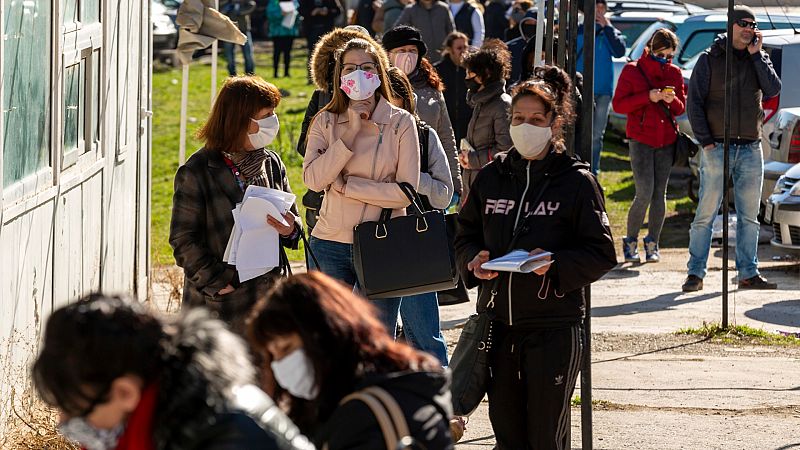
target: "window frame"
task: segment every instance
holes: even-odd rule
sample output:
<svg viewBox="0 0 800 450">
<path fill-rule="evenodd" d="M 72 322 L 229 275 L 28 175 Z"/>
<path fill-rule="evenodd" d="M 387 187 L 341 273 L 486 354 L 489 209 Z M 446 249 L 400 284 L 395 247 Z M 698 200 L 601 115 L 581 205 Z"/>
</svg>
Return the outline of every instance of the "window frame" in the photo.
<svg viewBox="0 0 800 450">
<path fill-rule="evenodd" d="M 58 95 L 53 95 L 50 100 L 49 135 L 49 153 L 48 164 L 6 186 L 4 176 L 5 152 L 4 146 L 5 124 L 2 113 L 0 118 L 0 211 L 4 221 L 17 216 L 16 206 L 20 206 L 24 210 L 29 209 L 27 200 L 37 197 L 50 198 L 54 193 L 56 156 L 59 149 L 55 144 L 58 134 L 56 119 L 59 108 L 54 108 Z M 61 16 L 60 7 L 60 0 L 50 1 L 50 59 L 50 92 L 58 94 L 58 81 L 59 71 L 56 70 L 59 59 L 58 45 L 59 41 Z M 5 65 L 0 58 L 0 81 L 5 79 Z M 6 20 L 4 8 L 0 7 L 0 24 L 4 25 Z M 5 53 L 5 39 L 0 39 L 0 55 Z M 0 100 L 5 93 L 4 83 L 0 82 Z"/>
<path fill-rule="evenodd" d="M 97 161 L 101 156 L 102 132 L 95 138 L 94 108 L 100 108 L 104 100 L 101 87 L 104 81 L 103 46 L 104 25 L 103 20 L 103 1 L 100 2 L 99 22 L 86 24 L 79 21 L 60 25 L 60 51 L 61 59 L 59 75 L 58 108 L 54 108 L 59 114 L 58 120 L 59 138 L 57 143 L 58 149 L 56 156 L 58 164 L 58 173 L 68 171 L 73 167 L 85 167 Z M 83 102 L 83 129 L 84 141 L 79 141 L 76 149 L 65 149 L 63 140 L 65 123 L 64 100 L 67 68 L 84 62 L 83 77 L 80 81 L 85 88 L 82 96 L 79 100 Z M 94 86 L 93 68 L 98 64 L 99 74 L 98 86 Z M 78 0 L 79 15 L 83 14 L 83 0 Z M 98 104 L 94 105 L 94 93 L 99 92 Z M 97 120 L 101 122 L 101 114 L 97 113 Z M 94 61 L 96 51 L 98 61 Z M 60 7 L 63 0 L 58 2 Z"/>
</svg>

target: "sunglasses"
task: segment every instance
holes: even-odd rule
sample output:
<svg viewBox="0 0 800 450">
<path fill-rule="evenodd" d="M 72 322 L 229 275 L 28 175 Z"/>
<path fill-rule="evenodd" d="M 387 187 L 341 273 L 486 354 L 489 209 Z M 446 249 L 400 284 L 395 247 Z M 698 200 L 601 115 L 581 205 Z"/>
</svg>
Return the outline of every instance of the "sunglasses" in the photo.
<svg viewBox="0 0 800 450">
<path fill-rule="evenodd" d="M 745 21 L 744 19 L 740 19 L 735 21 L 735 24 L 742 28 L 746 28 L 757 29 L 758 26 L 757 22 L 752 21 L 754 22 Z"/>
</svg>

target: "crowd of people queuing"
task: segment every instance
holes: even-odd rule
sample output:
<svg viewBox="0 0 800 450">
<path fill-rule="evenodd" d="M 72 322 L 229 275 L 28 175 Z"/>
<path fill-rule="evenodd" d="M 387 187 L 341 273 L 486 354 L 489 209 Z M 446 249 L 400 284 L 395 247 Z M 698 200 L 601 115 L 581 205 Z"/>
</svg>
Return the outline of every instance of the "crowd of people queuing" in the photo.
<svg viewBox="0 0 800 450">
<path fill-rule="evenodd" d="M 333 30 L 333 19 L 342 9 L 334 0 L 270 0 L 270 23 L 275 23 L 275 78 L 278 74 L 279 50 L 287 62 L 296 26 L 279 20 L 291 9 L 277 4 L 288 1 L 308 20 L 309 75 L 316 88 L 308 105 L 297 150 L 303 157 L 305 222 L 293 205 L 283 218 L 264 217 L 280 234 L 281 264 L 267 274 L 244 282 L 222 256 L 234 222 L 231 212 L 250 184 L 291 192 L 281 156 L 268 149 L 279 130 L 280 89 L 257 76 L 233 76 L 225 82 L 198 137 L 205 144 L 176 173 L 170 238 L 177 264 L 185 271 L 182 315 L 163 318 L 120 296 L 93 295 L 55 311 L 48 321 L 41 352 L 32 370 L 34 383 L 42 398 L 62 412 L 60 431 L 89 450 L 138 449 L 452 448 L 463 432 L 463 419 L 454 416 L 450 397 L 447 347 L 441 330 L 436 292 L 382 299 L 363 298 L 354 261 L 354 227 L 382 216 L 403 217 L 412 204 L 400 183 L 415 189 L 426 210 L 459 210 L 454 241 L 456 270 L 468 288 L 478 288 L 477 311 L 492 313 L 493 332 L 488 386 L 489 416 L 499 449 L 569 449 L 570 403 L 583 353 L 584 288 L 617 265 L 603 191 L 597 180 L 599 153 L 581 162 L 564 139 L 575 127 L 584 87 L 558 66 L 535 66 L 530 38 L 537 19 L 528 0 L 488 3 L 390 0 L 357 8 L 356 24 Z M 639 262 L 638 235 L 649 207 L 648 233 L 643 240 L 646 263 L 659 261 L 658 242 L 664 221 L 666 186 L 678 138 L 673 119 L 687 110 L 702 146 L 700 202 L 691 231 L 689 274 L 683 291 L 702 290 L 712 218 L 721 197 L 724 37 L 700 57 L 688 91 L 672 58 L 680 44 L 671 30 L 657 30 L 640 59 L 626 64 L 615 92 L 611 92 L 610 60 L 625 43 L 604 15 L 605 0 L 598 0 L 594 117 L 593 147 L 601 146 L 609 104 L 628 117 L 627 132 L 636 193 L 621 242 L 625 261 Z M 774 288 L 757 271 L 755 205 L 761 184 L 760 99 L 778 94 L 780 85 L 768 57 L 751 38 L 759 33 L 750 8 L 736 7 L 733 44 L 738 63 L 736 136 L 730 153 L 739 219 L 736 262 L 743 288 Z M 510 245 L 542 257 L 548 263 L 528 274 L 485 270 L 482 264 L 507 252 Z M 284 248 L 296 248 L 307 234 L 308 273 L 289 277 Z M 406 424 L 401 448 L 387 441 L 386 421 Z M 524 41 L 517 59 L 509 49 L 515 40 Z M 378 414 L 374 402 L 384 405 L 389 415 Z M 401 318 L 404 340 L 395 339 Z"/>
</svg>

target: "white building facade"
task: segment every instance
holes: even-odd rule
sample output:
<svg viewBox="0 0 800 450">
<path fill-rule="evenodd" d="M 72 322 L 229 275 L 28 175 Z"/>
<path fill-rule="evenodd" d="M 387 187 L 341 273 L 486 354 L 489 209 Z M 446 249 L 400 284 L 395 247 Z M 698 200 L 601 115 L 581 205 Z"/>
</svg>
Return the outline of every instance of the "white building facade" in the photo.
<svg viewBox="0 0 800 450">
<path fill-rule="evenodd" d="M 11 393 L 20 399 L 26 387 L 26 370 L 37 350 L 46 317 L 54 309 L 84 294 L 97 291 L 130 293 L 143 300 L 147 297 L 149 264 L 151 28 L 149 0 L 3 0 L 0 15 L 3 35 L 0 44 L 0 96 L 3 100 L 0 121 L 0 272 L 0 433 L 11 414 Z"/>
</svg>

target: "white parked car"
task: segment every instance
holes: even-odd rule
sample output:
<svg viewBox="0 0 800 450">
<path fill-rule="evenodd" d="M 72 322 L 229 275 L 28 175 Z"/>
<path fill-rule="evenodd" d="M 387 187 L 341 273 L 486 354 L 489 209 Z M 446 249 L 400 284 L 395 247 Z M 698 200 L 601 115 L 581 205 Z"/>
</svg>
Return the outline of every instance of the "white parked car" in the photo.
<svg viewBox="0 0 800 450">
<path fill-rule="evenodd" d="M 767 200 L 764 221 L 772 224 L 774 233 L 771 243 L 774 246 L 800 251 L 800 164 L 796 164 L 778 179 L 773 192 Z"/>
</svg>

